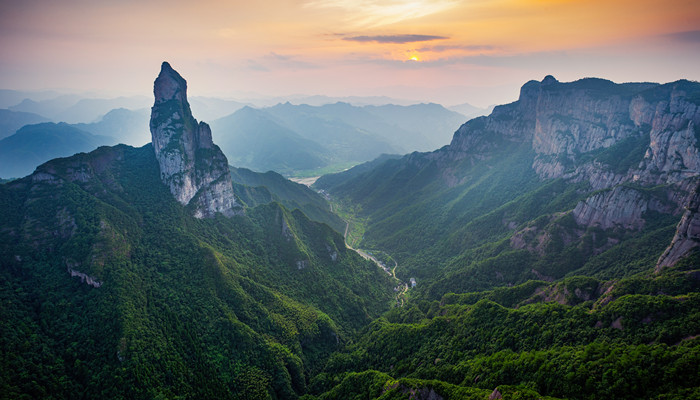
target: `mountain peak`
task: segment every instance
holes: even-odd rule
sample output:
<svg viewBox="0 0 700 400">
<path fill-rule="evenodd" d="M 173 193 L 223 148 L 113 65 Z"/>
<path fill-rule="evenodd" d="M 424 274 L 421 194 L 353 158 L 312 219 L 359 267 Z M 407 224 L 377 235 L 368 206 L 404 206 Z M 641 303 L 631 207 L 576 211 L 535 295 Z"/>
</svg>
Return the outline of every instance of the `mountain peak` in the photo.
<svg viewBox="0 0 700 400">
<path fill-rule="evenodd" d="M 554 83 L 558 83 L 558 81 L 554 76 L 550 75 L 546 75 L 542 81 L 541 83 L 544 85 L 552 84 Z"/>
<path fill-rule="evenodd" d="M 160 72 L 154 83 L 154 94 L 156 103 L 175 99 L 185 103 L 187 102 L 187 97 L 186 93 L 187 89 L 187 84 L 185 79 L 176 71 L 172 68 L 168 62 L 164 61 L 161 66 Z"/>
<path fill-rule="evenodd" d="M 185 206 L 194 201 L 195 217 L 211 217 L 218 212 L 228 215 L 233 215 L 239 206 L 235 203 L 227 158 L 213 142 L 210 127 L 205 122 L 198 122 L 192 115 L 187 99 L 187 85 L 185 79 L 166 62 L 163 62 L 160 72 L 154 83 L 154 91 L 155 101 L 152 109 L 150 125 L 153 147 L 160 166 L 161 178 L 178 201 Z"/>
</svg>

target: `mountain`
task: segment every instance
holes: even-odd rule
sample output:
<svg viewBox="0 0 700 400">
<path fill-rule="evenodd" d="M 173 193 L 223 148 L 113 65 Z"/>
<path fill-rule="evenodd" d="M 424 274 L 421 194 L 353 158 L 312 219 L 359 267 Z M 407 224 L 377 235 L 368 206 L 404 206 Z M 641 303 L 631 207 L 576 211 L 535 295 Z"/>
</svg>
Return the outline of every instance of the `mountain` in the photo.
<svg viewBox="0 0 700 400">
<path fill-rule="evenodd" d="M 316 107 L 301 105 L 281 104 L 265 110 L 288 123 L 292 123 L 301 116 L 312 117 L 334 123 L 340 122 L 365 132 L 374 137 L 389 144 L 391 148 L 380 149 L 380 152 L 401 152 L 423 151 L 440 147 L 448 143 L 454 128 L 460 125 L 464 119 L 463 115 L 447 110 L 438 104 L 417 104 L 409 106 L 386 105 L 380 106 L 367 106 L 359 107 L 339 102 Z M 292 125 L 294 129 L 301 133 L 305 130 L 303 121 Z"/>
<path fill-rule="evenodd" d="M 48 122 L 48 119 L 39 115 L 31 113 L 12 111 L 4 109 L 0 109 L 0 139 L 13 135 L 20 128 L 26 125 L 35 124 L 43 122 Z"/>
<path fill-rule="evenodd" d="M 344 109 L 337 112 L 329 112 L 334 105 L 327 105 L 319 107 L 304 105 L 293 105 L 288 102 L 261 110 L 286 127 L 287 127 L 306 139 L 319 143 L 324 148 L 331 163 L 343 163 L 367 161 L 384 152 L 393 152 L 394 148 L 386 140 L 375 133 L 365 130 L 352 121 L 347 121 L 336 114 L 342 114 L 347 116 L 358 108 L 347 104 L 337 104 Z M 367 118 L 372 118 L 371 114 L 363 116 Z"/>
<path fill-rule="evenodd" d="M 448 107 L 448 109 L 459 113 L 469 118 L 474 118 L 480 116 L 484 116 L 490 114 L 495 106 L 490 106 L 486 108 L 480 108 L 467 103 L 460 104 Z"/>
<path fill-rule="evenodd" d="M 388 105 L 359 107 L 344 103 L 327 104 L 322 106 L 294 105 L 287 102 L 263 109 L 243 108 L 231 115 L 214 121 L 212 125 L 224 152 L 231 160 L 232 164 L 260 171 L 272 170 L 288 175 L 300 173 L 313 173 L 327 167 L 337 169 L 373 159 L 384 153 L 401 153 L 438 147 L 448 143 L 451 133 L 465 118 L 436 104 L 420 104 L 409 106 Z"/>
<path fill-rule="evenodd" d="M 136 110 L 145 108 L 149 106 L 149 99 L 145 96 L 131 96 L 129 97 L 105 98 L 106 99 L 94 98 L 83 98 L 74 104 L 58 113 L 53 116 L 53 120 L 71 123 L 87 123 L 96 122 L 111 110 L 122 108 Z"/>
<path fill-rule="evenodd" d="M 28 112 L 37 114 L 51 119 L 55 121 L 55 118 L 58 114 L 76 104 L 81 98 L 81 96 L 73 94 L 63 94 L 58 96 L 46 99 L 34 100 L 27 98 L 23 99 L 20 103 L 7 107 L 9 110 L 19 112 Z M 85 121 L 77 121 L 80 122 L 87 122 Z"/>
<path fill-rule="evenodd" d="M 60 93 L 53 91 L 25 91 L 4 89 L 0 89 L 0 108 L 4 109 L 14 105 L 16 105 L 26 99 L 32 99 L 36 101 L 46 100 L 60 96 Z"/>
<path fill-rule="evenodd" d="M 0 140 L 0 177 L 21 177 L 29 174 L 39 165 L 53 158 L 69 156 L 76 153 L 90 151 L 100 146 L 113 144 L 117 141 L 110 137 L 91 134 L 64 123 L 40 123 L 42 124 L 27 125 L 18 130 L 15 134 Z"/>
<path fill-rule="evenodd" d="M 392 286 L 386 273 L 345 246 L 342 236 L 324 224 L 311 221 L 300 210 L 289 210 L 275 201 L 244 208 L 235 199 L 225 157 L 212 141 L 207 125 L 194 119 L 187 101 L 185 80 L 166 63 L 155 81 L 151 128 L 154 143 L 140 148 L 118 145 L 49 161 L 29 176 L 0 185 L 0 301 L 3 317 L 0 323 L 0 398 L 69 398 L 78 395 L 88 398 L 297 398 L 305 393 L 308 379 L 321 369 L 330 353 L 344 344 L 389 306 Z M 275 183 L 279 176 L 256 177 L 237 170 L 250 183 L 257 179 Z M 285 184 L 277 182 L 274 191 L 280 194 Z"/>
<path fill-rule="evenodd" d="M 541 82 L 530 82 L 523 86 L 519 101 L 495 108 L 490 116 L 473 119 L 457 130 L 450 145 L 431 153 L 415 153 L 398 160 L 391 160 L 365 173 L 342 181 L 342 174 L 331 182 L 321 177 L 315 186 L 360 205 L 373 224 L 367 227 L 364 247 L 384 249 L 405 263 L 404 273 L 430 280 L 442 279 L 463 285 L 460 290 L 482 289 L 501 282 L 514 284 L 545 275 L 554 279 L 593 268 L 593 262 L 625 246 L 626 238 L 637 237 L 651 242 L 648 257 L 658 257 L 666 244 L 648 236 L 653 230 L 673 229 L 700 173 L 696 132 L 698 83 L 683 81 L 667 84 L 617 84 L 593 78 L 562 84 L 550 77 Z M 492 274 L 498 264 L 509 271 Z M 506 266 L 518 259 L 518 269 Z"/>
<path fill-rule="evenodd" d="M 225 117 L 242 108 L 248 105 L 248 104 L 232 100 L 228 100 L 209 97 L 195 96 L 190 99 L 190 104 L 194 113 L 204 120 L 211 121 Z"/>
<path fill-rule="evenodd" d="M 137 149 L 123 144 L 47 161 L 26 177 L 0 184 L 0 398 L 64 398 L 381 399 L 683 399 L 700 397 L 700 229 L 698 224 L 700 200 L 700 84 L 693 82 L 619 84 L 590 78 L 564 84 L 550 76 L 524 84 L 519 99 L 460 126 L 450 144 L 431 152 L 381 157 L 316 181 L 324 197 L 273 172 L 263 173 L 229 167 L 227 157 L 213 141 L 217 130 L 195 119 L 188 101 L 186 81 L 166 62 L 155 81 L 150 127 L 153 142 Z M 336 229 L 346 222 L 331 214 L 326 195 L 351 227 L 364 251 L 350 249 Z M 239 110 L 283 129 L 279 119 L 258 109 Z"/>
<path fill-rule="evenodd" d="M 219 213 L 229 216 L 235 215 L 242 208 L 235 202 L 228 162 L 224 154 L 213 142 L 210 126 L 204 122 L 198 122 L 192 115 L 187 98 L 187 82 L 165 61 L 154 84 L 155 103 L 152 108 L 150 126 L 154 151 L 160 167 L 160 172 L 163 183 L 169 186 L 172 194 L 183 205 L 194 208 L 194 215 L 199 218 L 212 217 Z"/>
<path fill-rule="evenodd" d="M 141 110 L 130 110 L 123 108 L 117 108 L 110 111 L 102 117 L 99 121 L 91 123 L 85 123 L 73 124 L 77 128 L 97 135 L 108 136 L 115 138 L 117 142 L 134 146 L 141 146 L 150 142 L 151 138 L 147 128 L 149 119 L 149 114 L 145 109 Z"/>
<path fill-rule="evenodd" d="M 273 170 L 282 173 L 290 173 L 297 170 L 315 169 L 327 165 L 327 155 L 328 151 L 319 144 L 313 141 L 305 139 L 295 132 L 277 123 L 264 112 L 249 107 L 245 107 L 231 115 L 212 122 L 212 126 L 217 140 L 225 154 L 230 158 L 232 164 L 259 171 Z"/>
<path fill-rule="evenodd" d="M 699 324 L 700 260 L 698 233 L 698 186 L 700 182 L 700 83 L 683 80 L 666 84 L 640 83 L 617 84 L 593 77 L 565 84 L 550 76 L 524 84 L 517 102 L 496 107 L 489 116 L 472 119 L 457 129 L 450 145 L 429 153 L 413 153 L 398 159 L 386 159 L 318 179 L 314 186 L 331 195 L 335 203 L 354 215 L 364 235 L 359 246 L 396 262 L 395 275 L 410 284 L 404 305 L 375 320 L 355 343 L 332 357 L 310 386 L 319 398 L 366 396 L 382 397 L 381 382 L 405 393 L 435 393 L 434 398 L 484 396 L 467 389 L 494 390 L 517 390 L 526 398 L 539 398 L 526 390 L 561 398 L 688 398 L 700 396 L 700 379 L 685 366 L 700 362 Z"/>
<path fill-rule="evenodd" d="M 424 103 L 405 106 L 399 106 L 390 104 L 379 106 L 371 106 L 363 107 L 370 113 L 380 117 L 409 134 L 403 134 L 392 137 L 387 136 L 391 143 L 397 146 L 401 144 L 407 148 L 405 152 L 426 151 L 441 147 L 449 143 L 454 129 L 462 124 L 465 119 L 463 115 L 447 109 L 436 103 Z"/>
<path fill-rule="evenodd" d="M 301 211 L 312 220 L 326 224 L 338 232 L 344 232 L 346 224 L 341 218 L 330 210 L 330 205 L 325 199 L 305 185 L 295 183 L 272 171 L 264 173 L 259 173 L 243 168 L 230 167 L 234 191 L 246 206 L 251 207 L 272 202 L 278 202 L 291 210 L 297 209 Z"/>
</svg>

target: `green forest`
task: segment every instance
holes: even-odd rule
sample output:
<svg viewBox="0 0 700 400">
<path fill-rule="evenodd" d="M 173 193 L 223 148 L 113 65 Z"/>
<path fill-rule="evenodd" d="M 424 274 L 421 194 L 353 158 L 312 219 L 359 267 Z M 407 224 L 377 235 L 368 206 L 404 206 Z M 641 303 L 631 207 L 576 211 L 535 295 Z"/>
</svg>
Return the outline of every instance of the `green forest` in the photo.
<svg viewBox="0 0 700 400">
<path fill-rule="evenodd" d="M 340 173 L 322 176 L 311 189 L 292 182 L 274 172 L 260 173 L 243 168 L 229 168 L 239 209 L 232 217 L 194 218 L 196 204 L 181 205 L 163 182 L 152 144 L 139 148 L 117 145 L 46 162 L 27 177 L 0 183 L 0 399 L 430 399 L 700 399 L 700 244 L 695 228 L 700 205 L 699 179 L 688 158 L 698 156 L 698 129 L 684 118 L 699 106 L 700 85 L 681 80 L 676 85 L 620 84 L 592 79 L 562 85 L 548 80 L 524 85 L 520 101 L 497 107 L 491 116 L 472 119 L 457 130 L 452 144 L 434 152 L 382 157 Z M 654 101 L 654 112 L 679 126 L 674 140 L 685 140 L 687 152 L 668 151 L 675 165 L 654 165 L 660 135 L 670 132 L 647 122 L 634 123 L 628 116 L 631 101 Z M 541 107 L 526 97 L 534 90 L 552 108 L 570 109 L 569 99 L 577 96 L 594 105 L 611 98 L 624 104 L 612 115 L 552 112 L 537 123 L 527 107 Z M 544 155 L 523 132 L 537 132 L 547 122 L 566 152 Z M 574 148 L 576 134 L 603 132 L 603 121 L 624 134 L 593 149 Z M 658 261 L 677 243 L 685 252 L 668 267 Z M 684 100 L 683 108 L 664 99 Z"/>
</svg>

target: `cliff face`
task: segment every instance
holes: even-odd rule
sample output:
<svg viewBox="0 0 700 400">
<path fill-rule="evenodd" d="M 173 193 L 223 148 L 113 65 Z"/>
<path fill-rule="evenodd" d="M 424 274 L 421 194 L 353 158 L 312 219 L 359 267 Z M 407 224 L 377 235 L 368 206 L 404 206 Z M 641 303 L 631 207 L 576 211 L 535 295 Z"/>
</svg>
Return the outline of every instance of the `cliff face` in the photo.
<svg viewBox="0 0 700 400">
<path fill-rule="evenodd" d="M 671 243 L 658 260 L 656 268 L 656 272 L 660 272 L 664 268 L 675 265 L 680 259 L 686 256 L 693 250 L 700 247 L 700 183 L 696 187 L 689 199 L 685 212 L 679 223 Z"/>
<path fill-rule="evenodd" d="M 678 215 L 688 203 L 693 204 L 693 190 L 700 179 L 700 83 L 679 81 L 666 84 L 640 83 L 617 84 L 604 80 L 590 78 L 563 84 L 549 75 L 542 82 L 532 81 L 523 86 L 518 101 L 495 108 L 491 116 L 470 120 L 456 132 L 451 145 L 427 155 L 426 159 L 436 161 L 448 186 L 458 185 L 461 181 L 455 162 L 476 162 L 491 157 L 495 150 L 508 143 L 527 147 L 533 153 L 532 169 L 542 179 L 561 178 L 571 183 L 588 183 L 590 188 L 590 196 L 579 202 L 571 212 L 577 224 L 583 228 L 595 226 L 604 229 L 640 230 L 645 226 L 644 214 L 650 211 Z M 687 210 L 667 257 L 662 257 L 664 265 L 675 263 L 679 257 L 673 255 L 687 252 L 686 246 L 695 246 L 695 229 L 700 223 L 695 214 Z"/>
<path fill-rule="evenodd" d="M 165 61 L 154 84 L 155 101 L 152 111 L 150 125 L 153 146 L 160 168 L 162 181 L 169 187 L 174 197 L 183 205 L 193 204 L 195 216 L 199 218 L 212 217 L 218 212 L 228 216 L 235 214 L 241 207 L 235 202 L 227 158 L 213 142 L 210 128 L 206 123 L 197 121 L 192 115 L 187 99 L 187 82 Z"/>
</svg>

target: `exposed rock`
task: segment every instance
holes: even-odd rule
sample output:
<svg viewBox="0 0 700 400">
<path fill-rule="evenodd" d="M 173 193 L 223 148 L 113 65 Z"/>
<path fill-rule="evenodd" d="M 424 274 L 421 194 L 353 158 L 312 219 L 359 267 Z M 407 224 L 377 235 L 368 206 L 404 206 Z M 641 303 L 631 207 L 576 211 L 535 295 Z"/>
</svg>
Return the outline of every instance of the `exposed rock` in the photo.
<svg viewBox="0 0 700 400">
<path fill-rule="evenodd" d="M 503 398 L 502 395 L 498 389 L 499 388 L 495 388 L 493 392 L 490 394 L 488 399 L 491 400 L 501 399 Z"/>
<path fill-rule="evenodd" d="M 603 229 L 619 227 L 626 229 L 641 229 L 644 224 L 643 214 L 648 210 L 669 213 L 673 211 L 674 207 L 668 205 L 656 198 L 624 186 L 618 186 L 613 189 L 597 193 L 583 201 L 579 202 L 573 211 L 574 218 L 579 225 L 586 226 L 597 226 Z"/>
<path fill-rule="evenodd" d="M 213 142 L 210 128 L 206 123 L 197 121 L 192 115 L 187 99 L 187 82 L 165 61 L 154 84 L 155 103 L 152 109 L 150 126 L 154 151 L 160 167 L 161 178 L 176 199 L 183 205 L 193 204 L 194 214 L 197 218 L 212 217 L 218 212 L 228 216 L 236 214 L 240 207 L 235 201 L 227 158 Z"/>
<path fill-rule="evenodd" d="M 80 277 L 81 281 L 94 288 L 98 288 L 102 286 L 102 282 L 97 279 L 75 269 L 74 268 L 78 266 L 78 264 L 67 260 L 66 261 L 67 270 L 72 277 Z"/>
<path fill-rule="evenodd" d="M 669 246 L 664 252 L 659 259 L 655 269 L 657 273 L 663 269 L 674 265 L 682 258 L 689 254 L 692 250 L 700 246 L 700 215 L 699 211 L 700 205 L 700 179 L 686 206 L 686 210 L 677 227 L 676 232 Z"/>
</svg>

